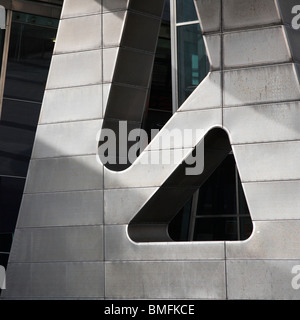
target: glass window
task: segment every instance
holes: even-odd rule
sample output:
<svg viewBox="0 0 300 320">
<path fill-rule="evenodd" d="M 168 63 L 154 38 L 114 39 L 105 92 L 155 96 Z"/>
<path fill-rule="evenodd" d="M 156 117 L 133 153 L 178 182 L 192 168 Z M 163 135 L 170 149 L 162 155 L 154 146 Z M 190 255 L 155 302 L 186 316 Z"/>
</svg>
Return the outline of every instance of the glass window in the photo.
<svg viewBox="0 0 300 320">
<path fill-rule="evenodd" d="M 177 23 L 185 22 L 190 21 L 194 21 L 198 20 L 193 0 L 177 0 L 176 3 L 176 7 Z"/>
<path fill-rule="evenodd" d="M 230 241 L 245 240 L 251 235 L 253 228 L 252 222 L 240 180 L 235 165 L 234 157 L 231 153 L 214 172 L 195 194 L 169 224 L 169 233 L 172 239 L 176 241 L 222 241 L 226 240 Z M 194 218 L 193 218 L 191 203 L 196 196 L 197 203 Z M 189 217 L 196 220 L 189 223 Z"/>
<path fill-rule="evenodd" d="M 25 179 L 21 178 L 5 177 L 1 176 L 0 179 L 0 209 L 1 207 L 0 214 L 0 234 L 5 233 L 10 233 L 14 232 L 16 222 L 23 192 L 24 187 L 25 183 Z"/>
<path fill-rule="evenodd" d="M 14 99 L 38 102 L 42 102 L 47 77 L 54 46 L 58 21 L 55 19 L 41 17 L 29 14 L 14 12 L 12 25 L 6 77 L 4 97 L 8 99 Z"/>
<path fill-rule="evenodd" d="M 181 105 L 206 76 L 209 70 L 209 63 L 200 27 L 198 23 L 196 24 L 186 25 L 177 27 L 177 43 L 178 45 L 177 49 L 178 71 L 178 98 L 179 106 Z"/>
<path fill-rule="evenodd" d="M 172 82 L 171 75 L 172 71 L 171 60 L 171 47 L 170 24 L 170 1 L 166 0 L 165 5 L 157 45 L 152 75 L 151 86 L 149 96 L 144 115 L 143 128 L 147 131 L 149 138 L 151 135 L 151 129 L 156 129 L 160 130 L 170 118 L 172 115 Z"/>
<path fill-rule="evenodd" d="M 4 45 L 5 35 L 5 31 L 4 29 L 0 29 L 0 72 L 2 67 L 3 53 Z"/>
<path fill-rule="evenodd" d="M 5 84 L 0 127 L 0 156 L 1 160 L 0 173 L 2 175 L 17 176 L 26 177 L 28 165 L 30 158 L 41 106 L 43 96 L 54 46 L 54 40 L 56 36 L 58 20 L 24 13 L 14 12 L 13 14 Z"/>
<path fill-rule="evenodd" d="M 6 266 L 20 206 L 33 144 L 43 96 L 45 88 L 57 30 L 58 20 L 25 13 L 14 12 L 12 16 L 11 31 L 10 35 L 2 110 L 0 125 L 0 241 L 0 265 Z M 5 33 L 3 29 L 0 33 L 0 60 L 2 52 Z"/>
</svg>

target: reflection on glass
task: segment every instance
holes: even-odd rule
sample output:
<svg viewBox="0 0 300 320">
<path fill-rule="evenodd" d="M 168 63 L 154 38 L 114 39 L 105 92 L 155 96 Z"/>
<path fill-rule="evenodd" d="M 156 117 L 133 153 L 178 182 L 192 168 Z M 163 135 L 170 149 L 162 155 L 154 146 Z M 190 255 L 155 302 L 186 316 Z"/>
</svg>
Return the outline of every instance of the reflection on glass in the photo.
<svg viewBox="0 0 300 320">
<path fill-rule="evenodd" d="M 4 95 L 7 98 L 19 99 L 29 101 L 41 102 L 43 95 L 48 73 L 51 58 L 54 46 L 54 40 L 56 36 L 56 30 L 55 23 L 56 19 L 45 18 L 27 14 L 14 13 L 12 25 L 8 61 Z"/>
<path fill-rule="evenodd" d="M 194 236 L 194 241 L 211 241 L 232 240 L 237 240 L 237 229 L 236 224 L 237 226 L 236 218 L 231 217 L 223 218 L 218 217 L 216 218 L 199 218 L 196 220 Z"/>
<path fill-rule="evenodd" d="M 235 163 L 233 157 L 233 155 L 229 155 L 223 162 L 215 171 L 200 189 L 199 194 L 197 210 L 197 216 L 218 215 L 232 215 L 237 214 L 236 203 L 235 168 Z"/>
<path fill-rule="evenodd" d="M 0 130 L 0 141 L 1 175 L 20 176 L 24 177 L 26 176 L 40 110 L 54 45 L 54 40 L 56 36 L 58 20 L 29 14 L 14 12 L 12 21 L 11 32 L 4 92 Z"/>
<path fill-rule="evenodd" d="M 0 123 L 0 217 L 0 240 L 3 245 L 5 239 L 7 248 L 1 248 L 4 253 L 0 258 L 0 264 L 4 263 L 9 256 L 3 250 L 8 250 L 9 240 L 14 231 L 21 201 L 29 162 L 33 144 L 43 96 L 54 45 L 54 40 L 56 36 L 58 20 L 29 14 L 14 12 L 12 20 L 4 93 L 2 112 Z M 0 33 L 0 46 L 3 41 L 4 33 Z"/>
<path fill-rule="evenodd" d="M 5 35 L 5 31 L 4 29 L 0 29 L 0 70 L 1 72 L 2 64 L 3 55 L 4 43 Z"/>
<path fill-rule="evenodd" d="M 157 45 L 153 69 L 152 72 L 152 78 L 150 92 L 146 106 L 146 109 L 144 113 L 143 127 L 147 132 L 149 137 L 151 137 L 151 129 L 156 129 L 160 130 L 170 118 L 172 115 L 172 82 L 171 75 L 172 71 L 171 62 L 170 16 L 170 8 L 169 1 L 166 1 Z"/>
<path fill-rule="evenodd" d="M 198 85 L 205 77 L 209 71 L 209 64 L 203 39 L 199 24 L 194 24 L 177 27 L 178 58 L 178 83 L 179 107 L 193 91 Z"/>
<path fill-rule="evenodd" d="M 176 241 L 185 241 L 189 240 L 196 241 L 222 241 L 226 240 L 230 241 L 245 240 L 251 235 L 253 228 L 251 217 L 239 177 L 236 178 L 235 160 L 232 154 L 230 154 L 199 189 L 199 193 L 196 212 L 195 226 L 193 230 L 188 231 L 189 227 L 189 219 L 191 212 L 191 198 L 188 203 L 175 217 L 169 225 L 169 233 L 172 239 Z M 190 231 L 193 235 L 192 239 L 187 238 Z"/>
<path fill-rule="evenodd" d="M 193 0 L 177 0 L 176 3 L 176 12 L 177 18 L 176 16 L 177 23 L 185 22 L 189 21 L 193 21 L 198 20 L 197 14 L 195 9 L 194 2 Z"/>
</svg>

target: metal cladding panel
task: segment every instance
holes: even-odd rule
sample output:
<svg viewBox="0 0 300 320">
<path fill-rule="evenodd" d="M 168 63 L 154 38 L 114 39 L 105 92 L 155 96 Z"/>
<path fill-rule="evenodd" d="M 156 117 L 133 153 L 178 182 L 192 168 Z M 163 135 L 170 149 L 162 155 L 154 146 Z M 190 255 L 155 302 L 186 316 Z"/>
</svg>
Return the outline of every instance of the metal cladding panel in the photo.
<svg viewBox="0 0 300 320">
<path fill-rule="evenodd" d="M 280 26 L 272 27 L 261 29 L 233 32 L 224 35 L 224 67 L 229 68 L 256 65 L 290 62 L 292 58 L 288 47 L 286 41 L 284 29 L 281 25 Z"/>
<path fill-rule="evenodd" d="M 247 198 L 252 218 L 256 221 L 261 220 L 287 220 L 300 219 L 300 200 L 299 196 L 300 190 L 300 181 L 297 180 L 293 181 L 288 181 L 254 182 L 248 183 L 244 183 L 243 185 Z"/>
<path fill-rule="evenodd" d="M 106 47 L 111 47 L 118 46 L 120 43 L 122 36 L 126 11 L 118 11 L 120 12 L 107 13 L 103 14 L 103 46 Z"/>
<path fill-rule="evenodd" d="M 158 35 L 160 30 L 161 20 L 156 17 L 148 16 L 138 12 L 131 12 L 129 11 L 126 18 L 126 33 L 124 33 L 122 37 L 121 46 L 127 47 L 139 50 L 155 53 L 156 46 Z"/>
<path fill-rule="evenodd" d="M 68 192 L 48 193 L 24 194 L 22 204 L 20 210 L 20 217 L 18 223 L 19 228 L 29 227 L 63 226 L 80 225 L 98 225 L 103 224 L 103 190 L 83 191 Z"/>
<path fill-rule="evenodd" d="M 59 54 L 63 53 L 80 51 L 89 50 L 95 50 L 101 48 L 102 44 L 102 35 L 101 31 L 102 21 L 102 17 L 101 13 L 96 15 L 86 16 L 66 19 L 62 19 L 58 30 L 57 39 L 61 38 L 65 41 L 58 41 L 55 45 L 54 54 Z M 73 31 L 76 30 L 76 33 Z"/>
<path fill-rule="evenodd" d="M 154 299 L 160 298 L 164 299 L 223 299 L 226 297 L 225 290 L 225 277 L 224 262 L 209 261 L 197 262 L 188 262 L 181 261 L 177 262 L 119 262 L 106 263 L 105 267 L 106 277 L 106 296 L 109 297 L 131 299 L 137 298 Z"/>
<path fill-rule="evenodd" d="M 194 110 L 203 109 L 218 108 L 222 107 L 222 100 L 221 77 L 221 73 L 217 71 L 212 71 L 214 72 L 209 73 L 206 77 L 200 84 L 187 99 L 180 108 L 179 108 L 177 112 Z"/>
<path fill-rule="evenodd" d="M 10 258 L 10 262 L 14 263 L 27 262 L 40 262 L 63 261 L 102 261 L 103 259 L 102 239 L 103 235 L 103 226 L 70 226 L 64 227 L 60 227 L 24 228 L 17 229 L 14 236 L 14 245 Z"/>
<path fill-rule="evenodd" d="M 25 193 L 55 192 L 57 191 L 92 190 L 103 189 L 103 167 L 99 166 L 95 155 L 90 155 L 88 156 L 64 157 L 57 158 L 41 159 L 31 160 L 29 167 L 28 177 L 26 181 L 25 189 Z"/>
<path fill-rule="evenodd" d="M 251 300 L 255 299 L 260 300 L 264 299 L 277 300 L 299 300 L 300 296 L 300 291 L 293 288 L 291 284 L 295 274 L 290 273 L 294 266 L 300 264 L 300 260 L 229 260 L 226 265 L 228 278 L 228 299 L 234 299 Z"/>
<path fill-rule="evenodd" d="M 223 260 L 225 254 L 223 241 L 219 241 L 207 243 L 188 242 L 178 243 L 172 241 L 163 243 L 159 242 L 145 243 L 140 243 L 138 244 L 128 239 L 127 227 L 126 223 L 125 225 L 105 225 L 105 245 L 106 251 L 105 261 L 122 261 L 126 260 L 141 261 L 166 261 L 170 260 L 174 261 L 183 260 L 195 260 L 199 261 L 208 260 Z"/>
<path fill-rule="evenodd" d="M 48 124 L 40 125 L 37 130 L 37 139 L 36 137 L 32 155 L 32 159 L 46 158 L 66 156 L 70 156 L 94 154 L 96 155 L 97 151 L 97 147 L 95 144 L 97 134 L 102 124 L 102 120 L 90 120 L 88 121 L 84 121 L 60 123 Z"/>
<path fill-rule="evenodd" d="M 259 181 L 264 181 L 293 180 L 300 179 L 300 169 L 297 163 L 297 159 L 299 159 L 300 153 L 300 141 L 289 141 L 285 142 L 276 142 L 251 144 L 235 145 L 234 144 L 233 149 L 242 182 Z"/>
<path fill-rule="evenodd" d="M 160 135 L 156 135 L 152 140 L 147 149 L 148 150 L 155 150 L 172 148 L 176 149 L 183 148 L 194 148 L 204 136 L 204 133 L 209 131 L 213 126 L 222 126 L 222 113 L 220 107 L 215 109 L 199 110 L 195 110 L 188 112 L 178 112 L 173 116 L 171 121 L 167 122 L 162 130 Z M 169 137 L 174 137 L 174 139 L 169 139 Z"/>
<path fill-rule="evenodd" d="M 51 64 L 46 89 L 54 89 L 68 87 L 97 84 L 102 82 L 102 65 L 100 62 L 102 58 L 102 50 L 92 50 L 94 51 L 79 52 L 69 53 L 58 55 L 53 56 Z"/>
<path fill-rule="evenodd" d="M 221 5 L 221 0 L 194 0 L 195 4 L 198 14 L 200 18 L 200 23 L 202 30 L 204 33 L 220 31 L 221 29 L 221 18 L 222 20 L 221 13 L 222 10 Z"/>
<path fill-rule="evenodd" d="M 214 71 L 222 69 L 221 68 L 221 62 L 222 58 L 221 55 L 221 51 L 222 43 L 221 34 L 209 34 L 204 36 L 204 39 L 205 45 L 207 49 L 207 53 L 209 61 L 210 67 L 210 71 Z"/>
<path fill-rule="evenodd" d="M 118 60 L 114 72 L 114 76 L 113 78 L 114 82 L 121 83 L 129 85 L 138 86 L 148 88 L 150 83 L 149 73 L 151 73 L 154 59 L 154 55 L 147 52 L 139 51 L 121 47 L 119 50 Z M 140 72 L 140 70 L 144 70 L 144 72 Z"/>
<path fill-rule="evenodd" d="M 105 115 L 107 119 L 118 119 L 122 121 L 133 121 L 141 123 L 143 118 L 144 113 L 144 109 L 141 109 L 140 106 L 145 104 L 147 97 L 147 89 L 138 87 L 129 87 L 125 84 L 111 84 L 110 89 L 111 94 L 110 96 L 109 105 L 118 106 L 120 107 L 116 108 L 107 108 L 107 111 Z M 124 103 L 124 98 L 126 95 L 126 106 Z"/>
<path fill-rule="evenodd" d="M 123 189 L 117 188 L 119 189 L 110 189 L 104 191 L 104 210 L 105 214 L 104 218 L 105 220 L 105 224 L 125 224 L 130 222 L 134 215 L 134 212 L 138 212 L 140 209 L 158 188 L 135 188 L 131 189 L 129 188 Z M 114 200 L 118 199 L 118 201 Z"/>
<path fill-rule="evenodd" d="M 281 24 L 281 18 L 277 8 L 275 0 L 223 0 L 223 24 L 224 30 L 236 29 L 254 27 L 260 27 L 264 25 L 275 24 Z"/>
<path fill-rule="evenodd" d="M 192 152 L 193 148 L 189 148 L 185 149 L 168 149 L 149 151 L 144 151 L 139 158 L 135 161 L 135 165 L 124 171 L 118 172 L 111 171 L 105 168 L 104 169 L 104 185 L 106 190 L 107 189 L 141 187 L 149 187 L 160 186 L 178 166 L 182 161 L 185 158 Z M 142 175 L 144 179 L 140 179 Z"/>
<path fill-rule="evenodd" d="M 300 62 L 300 47 L 298 39 L 299 39 L 300 35 L 300 28 L 298 29 L 297 30 L 289 26 L 284 26 L 285 30 L 289 44 L 291 53 L 294 61 L 298 63 Z M 300 21 L 299 24 L 300 26 Z"/>
<path fill-rule="evenodd" d="M 300 139 L 300 118 L 294 116 L 300 111 L 300 102 L 296 102 L 280 103 L 225 108 L 223 112 L 223 122 L 230 135 L 231 144 L 238 144 L 249 143 L 296 140 Z"/>
<path fill-rule="evenodd" d="M 126 10 L 128 7 L 129 0 L 113 0 L 115 1 L 107 0 L 102 0 L 103 4 L 103 13 L 107 12 L 111 12 L 121 10 Z"/>
<path fill-rule="evenodd" d="M 232 106 L 279 102 L 284 101 L 300 100 L 300 89 L 296 72 L 295 67 L 292 63 L 290 64 L 281 64 L 261 67 L 240 69 L 234 70 L 226 71 L 224 75 L 224 100 L 225 106 Z"/>
<path fill-rule="evenodd" d="M 300 220 L 293 219 L 287 220 L 280 221 L 276 220 L 272 221 L 254 221 L 254 229 L 251 237 L 245 241 L 239 242 L 232 242 L 226 241 L 226 257 L 229 259 L 300 259 L 299 245 L 300 237 L 299 231 L 300 224 Z"/>
<path fill-rule="evenodd" d="M 60 28 L 50 70 L 40 123 L 37 133 L 34 155 L 44 159 L 31 159 L 21 213 L 15 235 L 8 269 L 9 289 L 4 293 L 8 297 L 58 297 L 152 298 L 219 299 L 300 297 L 298 292 L 291 289 L 290 274 L 293 262 L 299 262 L 298 182 L 300 178 L 298 163 L 300 152 L 298 129 L 300 91 L 297 34 L 287 22 L 286 15 L 294 1 L 256 0 L 195 0 L 212 70 L 170 120 L 165 128 L 158 133 L 156 139 L 167 137 L 168 128 L 204 129 L 194 140 L 154 150 L 149 145 L 131 166 L 119 172 L 106 168 L 95 154 L 87 155 L 98 143 L 93 135 L 97 127 L 116 129 L 119 120 L 129 120 L 129 124 L 139 126 L 150 83 L 159 22 L 164 0 L 147 1 L 65 0 Z M 248 240 L 235 242 L 178 243 L 170 241 L 165 228 L 173 212 L 188 194 L 202 183 L 187 178 L 184 174 L 183 160 L 192 153 L 193 147 L 218 127 L 224 129 L 229 137 L 254 223 L 253 233 Z M 223 139 L 206 152 L 208 163 L 201 179 L 208 176 L 229 151 Z M 138 243 L 132 238 L 134 234 L 145 237 Z M 175 155 L 175 161 L 168 163 L 169 155 Z M 163 210 L 157 210 L 161 200 Z M 39 210 L 41 215 L 33 221 Z M 99 204 L 99 216 L 95 215 Z M 76 43 L 77 36 L 83 40 Z M 103 29 L 98 25 L 102 21 Z"/>
<path fill-rule="evenodd" d="M 102 84 L 88 86 L 65 88 L 60 89 L 46 90 L 44 96 L 43 103 L 43 107 L 41 111 L 39 122 L 40 124 L 51 123 L 67 122 L 102 118 L 102 104 L 103 106 Z"/>
<path fill-rule="evenodd" d="M 98 298 L 100 299 L 104 297 L 104 262 L 55 262 L 53 263 L 38 263 L 30 264 L 26 263 L 10 264 L 6 280 L 10 289 L 4 291 L 3 298 L 8 299 L 12 298 L 15 299 L 76 299 L 84 297 L 88 299 L 91 298 Z"/>
<path fill-rule="evenodd" d="M 102 9 L 101 0 L 84 0 L 86 1 L 78 0 L 73 0 L 71 1 L 64 1 L 64 3 L 61 17 L 62 19 L 67 18 L 94 14 L 102 12 Z"/>
</svg>

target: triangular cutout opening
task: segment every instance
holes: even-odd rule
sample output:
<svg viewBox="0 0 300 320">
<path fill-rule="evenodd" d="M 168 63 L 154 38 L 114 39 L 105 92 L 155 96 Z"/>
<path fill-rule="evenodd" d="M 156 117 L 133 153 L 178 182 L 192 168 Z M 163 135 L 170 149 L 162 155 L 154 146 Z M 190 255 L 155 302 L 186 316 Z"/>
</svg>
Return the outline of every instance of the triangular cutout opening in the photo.
<svg viewBox="0 0 300 320">
<path fill-rule="evenodd" d="M 204 172 L 197 176 L 191 176 L 185 175 L 186 164 L 182 163 L 148 201 L 128 225 L 128 234 L 133 241 L 140 242 L 185 241 L 239 241 L 247 239 L 251 235 L 253 228 L 251 218 L 232 152 L 231 147 L 227 133 L 222 128 L 214 128 L 208 132 L 204 139 Z"/>
<path fill-rule="evenodd" d="M 168 225 L 168 231 L 171 238 L 175 241 L 241 241 L 249 238 L 253 230 L 252 221 L 238 172 L 235 161 L 234 156 L 231 151 L 228 155 L 202 186 L 193 194 L 186 204 L 178 213 Z"/>
</svg>

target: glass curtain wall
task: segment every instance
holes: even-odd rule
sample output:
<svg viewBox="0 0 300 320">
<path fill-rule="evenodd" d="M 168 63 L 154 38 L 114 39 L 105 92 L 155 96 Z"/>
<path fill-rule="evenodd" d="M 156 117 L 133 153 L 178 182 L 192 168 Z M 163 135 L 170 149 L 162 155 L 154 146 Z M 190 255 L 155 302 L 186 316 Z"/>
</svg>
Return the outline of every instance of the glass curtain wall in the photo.
<svg viewBox="0 0 300 320">
<path fill-rule="evenodd" d="M 53 19 L 53 8 L 48 4 L 42 4 L 42 11 L 43 15 L 39 15 L 30 13 L 30 6 L 34 2 L 28 1 L 28 5 L 24 6 L 29 12 L 13 12 L 7 9 L 7 29 L 0 33 L 0 48 L 6 47 L 1 52 L 2 57 L 1 62 L 6 68 L 2 68 L 1 81 L 2 91 L 1 95 L 0 142 L 0 264 L 6 267 L 23 192 L 37 125 L 49 68 L 54 46 L 59 19 L 59 15 Z M 45 7 L 49 8 L 49 16 L 45 16 Z M 38 5 L 35 1 L 33 11 L 37 11 Z M 60 4 L 56 0 L 52 3 Z M 61 4 L 54 9 L 61 8 Z"/>
<path fill-rule="evenodd" d="M 195 194 L 190 199 L 184 207 L 180 211 L 169 225 L 169 233 L 173 240 L 180 241 L 207 241 L 230 240 L 243 240 L 248 238 L 252 231 L 252 223 L 235 162 L 232 152 L 230 152 L 227 157 Z M 172 42 L 173 58 L 172 62 L 174 71 L 173 78 L 173 111 L 177 110 L 200 83 L 205 78 L 209 71 L 209 63 L 198 19 L 193 0 L 172 0 L 171 7 Z"/>
<path fill-rule="evenodd" d="M 165 5 L 161 24 L 155 57 L 152 75 L 151 87 L 143 121 L 143 127 L 147 132 L 149 137 L 151 137 L 151 129 L 160 130 L 172 115 L 172 85 L 171 46 L 170 23 L 170 0 L 165 0 Z"/>
</svg>

